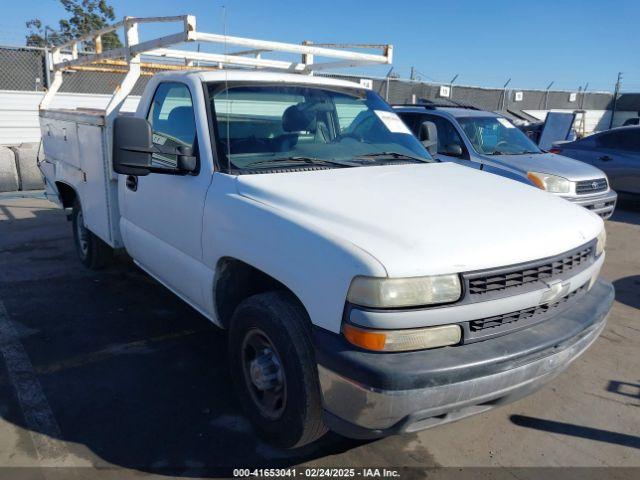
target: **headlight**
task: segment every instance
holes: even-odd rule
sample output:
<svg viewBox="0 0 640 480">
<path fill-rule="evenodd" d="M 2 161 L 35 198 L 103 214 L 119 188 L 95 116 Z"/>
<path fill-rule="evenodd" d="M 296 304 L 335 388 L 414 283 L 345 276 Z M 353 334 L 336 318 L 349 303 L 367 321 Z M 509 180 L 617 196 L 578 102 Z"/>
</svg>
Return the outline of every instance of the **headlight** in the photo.
<svg viewBox="0 0 640 480">
<path fill-rule="evenodd" d="M 350 324 L 344 323 L 342 329 L 342 333 L 349 342 L 355 345 L 368 350 L 394 352 L 426 349 L 458 344 L 461 339 L 461 328 L 457 325 L 448 325 L 414 329 L 398 330 L 376 330 L 360 328 Z"/>
<path fill-rule="evenodd" d="M 402 278 L 380 278 L 359 276 L 354 278 L 349 289 L 347 298 L 350 303 L 366 307 L 381 308 L 405 307 L 454 302 L 460 298 L 461 290 L 458 274 Z"/>
<path fill-rule="evenodd" d="M 598 236 L 597 235 L 596 252 L 596 257 L 600 256 L 603 252 L 605 248 L 606 244 L 606 231 L 604 227 Z"/>
<path fill-rule="evenodd" d="M 528 172 L 527 177 L 539 188 L 551 193 L 569 193 L 571 188 L 571 181 L 565 178 L 559 176 L 536 172 Z"/>
</svg>

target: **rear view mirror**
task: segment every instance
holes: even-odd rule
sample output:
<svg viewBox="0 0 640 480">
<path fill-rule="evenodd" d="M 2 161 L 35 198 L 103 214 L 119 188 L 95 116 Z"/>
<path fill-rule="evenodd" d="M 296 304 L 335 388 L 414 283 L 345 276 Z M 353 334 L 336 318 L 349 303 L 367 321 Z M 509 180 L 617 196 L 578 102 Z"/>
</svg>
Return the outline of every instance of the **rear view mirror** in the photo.
<svg viewBox="0 0 640 480">
<path fill-rule="evenodd" d="M 124 116 L 115 118 L 113 129 L 113 168 L 115 172 L 120 174 L 140 176 L 148 175 L 150 172 L 152 153 L 154 149 L 152 141 L 152 131 L 151 126 L 146 119 L 135 117 L 128 117 Z"/>
<path fill-rule="evenodd" d="M 436 126 L 433 122 L 429 121 L 424 121 L 420 126 L 419 135 L 419 139 L 421 142 L 427 149 L 431 155 L 431 156 L 435 156 L 437 154 L 438 140 L 437 130 Z"/>
</svg>

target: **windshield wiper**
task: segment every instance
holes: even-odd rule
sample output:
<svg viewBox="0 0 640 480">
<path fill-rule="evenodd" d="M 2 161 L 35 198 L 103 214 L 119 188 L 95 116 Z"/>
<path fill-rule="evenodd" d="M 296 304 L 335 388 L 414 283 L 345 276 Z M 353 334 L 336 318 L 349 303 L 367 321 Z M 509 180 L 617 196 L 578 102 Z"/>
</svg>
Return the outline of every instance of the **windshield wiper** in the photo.
<svg viewBox="0 0 640 480">
<path fill-rule="evenodd" d="M 299 156 L 293 156 L 289 157 L 284 157 L 267 160 L 262 160 L 250 163 L 244 166 L 243 168 L 266 166 L 274 164 L 279 165 L 291 163 L 303 163 L 313 165 L 335 166 L 342 167 L 348 167 L 357 166 L 355 164 L 326 159 L 322 159 L 313 157 Z"/>
<path fill-rule="evenodd" d="M 392 152 L 377 152 L 366 154 L 359 155 L 353 158 L 358 159 L 383 159 L 383 157 L 387 157 L 387 160 L 410 160 L 415 162 L 424 163 L 428 163 L 430 160 L 397 152 L 390 151 Z"/>
<path fill-rule="evenodd" d="M 497 150 L 486 155 L 518 155 L 537 154 L 541 152 L 530 151 L 526 151 L 514 152 L 507 153 Z"/>
</svg>

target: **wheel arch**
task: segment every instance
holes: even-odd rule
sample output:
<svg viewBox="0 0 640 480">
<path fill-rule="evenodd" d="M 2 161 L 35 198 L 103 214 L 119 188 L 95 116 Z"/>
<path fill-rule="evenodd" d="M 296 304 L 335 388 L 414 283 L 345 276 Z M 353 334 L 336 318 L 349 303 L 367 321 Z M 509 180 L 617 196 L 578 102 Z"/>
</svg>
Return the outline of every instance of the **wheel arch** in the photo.
<svg viewBox="0 0 640 480">
<path fill-rule="evenodd" d="M 213 288 L 213 304 L 219 324 L 224 328 L 228 328 L 235 309 L 245 299 L 257 294 L 272 291 L 284 291 L 289 293 L 296 302 L 300 304 L 309 318 L 309 314 L 303 303 L 293 290 L 282 282 L 258 268 L 246 262 L 233 257 L 221 257 L 216 264 Z"/>
<path fill-rule="evenodd" d="M 58 195 L 62 204 L 63 208 L 72 208 L 75 201 L 78 196 L 78 194 L 74 187 L 64 182 L 60 181 L 56 181 L 55 185 L 58 191 Z"/>
</svg>

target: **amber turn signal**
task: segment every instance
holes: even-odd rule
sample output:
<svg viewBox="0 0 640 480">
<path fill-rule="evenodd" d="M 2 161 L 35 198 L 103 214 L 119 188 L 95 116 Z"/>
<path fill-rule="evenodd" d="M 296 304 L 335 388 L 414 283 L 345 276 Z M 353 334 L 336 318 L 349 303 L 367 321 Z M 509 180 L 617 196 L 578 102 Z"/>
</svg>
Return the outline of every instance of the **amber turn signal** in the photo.
<svg viewBox="0 0 640 480">
<path fill-rule="evenodd" d="M 352 344 L 367 350 L 384 352 L 412 351 L 458 344 L 463 336 L 459 325 L 448 325 L 420 328 L 397 330 L 376 330 L 357 327 L 345 322 L 342 327 L 342 332 L 346 339 Z"/>
</svg>

